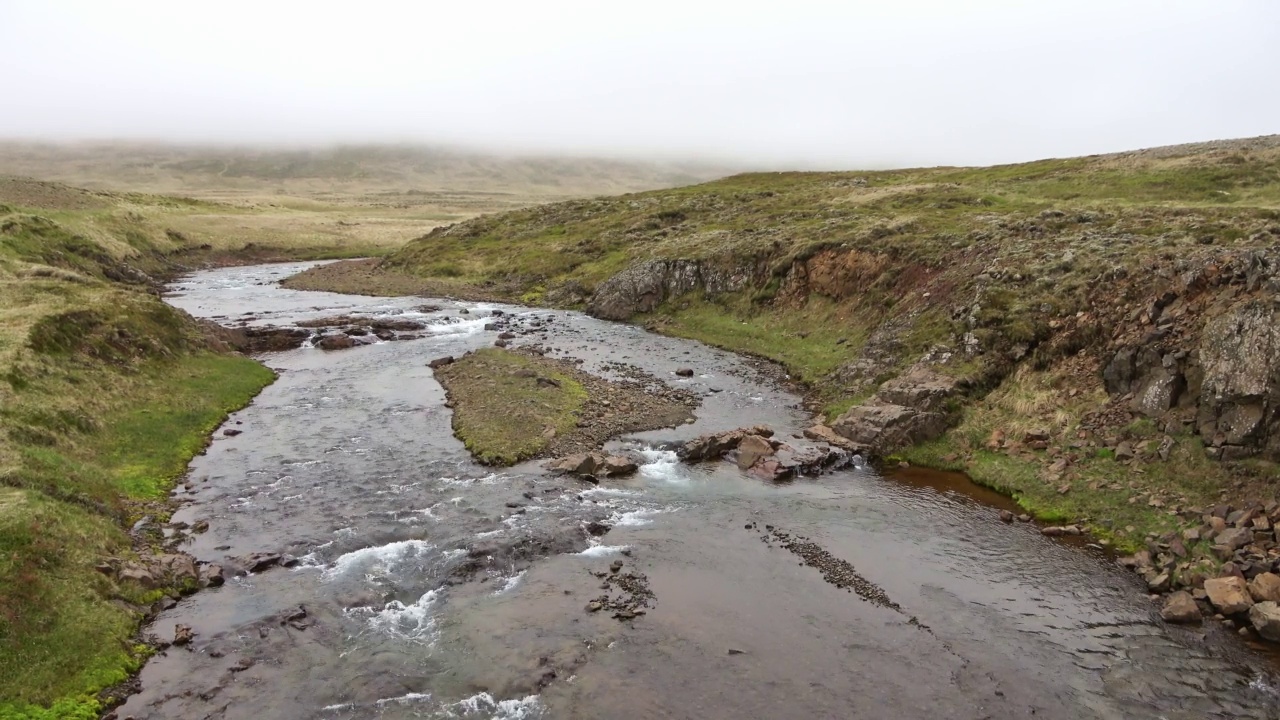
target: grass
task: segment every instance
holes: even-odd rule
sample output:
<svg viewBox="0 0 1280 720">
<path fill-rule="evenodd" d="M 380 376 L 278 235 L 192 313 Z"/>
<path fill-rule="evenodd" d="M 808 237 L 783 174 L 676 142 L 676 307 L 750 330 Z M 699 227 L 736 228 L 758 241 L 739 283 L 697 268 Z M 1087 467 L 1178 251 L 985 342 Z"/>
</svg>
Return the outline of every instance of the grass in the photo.
<svg viewBox="0 0 1280 720">
<path fill-rule="evenodd" d="M 666 334 L 695 339 L 727 350 L 769 358 L 783 364 L 794 378 L 805 383 L 816 383 L 860 352 L 868 330 L 858 319 L 849 316 L 833 303 L 819 299 L 800 308 L 757 306 L 734 297 L 716 298 L 688 296 L 659 309 L 652 317 L 640 317 L 639 321 L 652 320 Z"/>
<path fill-rule="evenodd" d="M 549 443 L 548 430 L 562 437 L 574 429 L 588 394 L 581 383 L 565 374 L 556 372 L 534 358 L 494 348 L 486 348 L 470 354 L 436 371 L 436 377 L 446 389 L 454 406 L 453 427 L 456 435 L 480 462 L 491 465 L 510 465 L 538 455 Z"/>
</svg>

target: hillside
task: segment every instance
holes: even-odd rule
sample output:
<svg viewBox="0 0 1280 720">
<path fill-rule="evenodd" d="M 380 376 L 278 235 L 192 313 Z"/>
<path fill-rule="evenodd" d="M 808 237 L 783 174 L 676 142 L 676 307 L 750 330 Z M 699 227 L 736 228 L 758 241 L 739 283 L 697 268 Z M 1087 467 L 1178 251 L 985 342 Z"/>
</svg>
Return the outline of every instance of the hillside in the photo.
<svg viewBox="0 0 1280 720">
<path fill-rule="evenodd" d="M 881 456 L 954 469 L 1010 493 L 1044 520 L 1082 522 L 1100 537 L 1130 551 L 1152 546 L 1177 587 L 1224 568 L 1256 572 L 1274 561 L 1266 545 L 1224 548 L 1203 535 L 1175 557 L 1167 552 L 1177 530 L 1199 527 L 1214 508 L 1275 506 L 1280 450 L 1280 196 L 1280 136 L 984 168 L 932 168 L 875 172 L 746 174 L 692 187 L 539 206 L 438 228 L 372 266 L 339 263 L 295 277 L 291 286 L 385 291 L 450 292 L 570 308 L 775 359 L 808 385 L 810 402 L 839 433 Z"/>
<path fill-rule="evenodd" d="M 424 145 L 357 145 L 291 149 L 114 142 L 62 144 L 0 142 L 0 174 L 22 175 L 98 189 L 226 198 L 276 194 L 339 200 L 364 196 L 386 200 L 440 192 L 475 196 L 471 199 L 499 198 L 548 199 L 639 191 L 698 182 L 728 174 L 725 169 L 697 163 L 623 161 L 604 159 L 500 155 Z"/>
</svg>

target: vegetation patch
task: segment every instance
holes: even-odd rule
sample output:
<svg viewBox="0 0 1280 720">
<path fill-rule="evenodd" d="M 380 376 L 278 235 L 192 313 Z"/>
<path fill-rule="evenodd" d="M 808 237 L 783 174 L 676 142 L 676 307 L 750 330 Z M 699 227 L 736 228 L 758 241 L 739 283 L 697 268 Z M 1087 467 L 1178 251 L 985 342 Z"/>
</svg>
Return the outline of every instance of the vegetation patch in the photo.
<svg viewBox="0 0 1280 720">
<path fill-rule="evenodd" d="M 587 396 L 584 385 L 546 362 L 527 356 L 499 349 L 485 349 L 470 354 L 436 371 L 436 378 L 445 388 L 454 407 L 453 426 L 456 435 L 480 462 L 493 465 L 509 465 L 540 455 L 557 436 L 570 434 L 575 427 Z"/>
<path fill-rule="evenodd" d="M 485 464 L 508 465 L 536 457 L 557 456 L 598 449 L 605 441 L 624 433 L 676 426 L 689 420 L 698 400 L 688 392 L 669 388 L 659 381 L 633 372 L 630 380 L 613 382 L 585 373 L 572 364 L 528 352 L 491 348 L 473 352 L 435 370 L 437 379 L 445 388 L 452 408 L 454 433 L 477 459 Z"/>
</svg>

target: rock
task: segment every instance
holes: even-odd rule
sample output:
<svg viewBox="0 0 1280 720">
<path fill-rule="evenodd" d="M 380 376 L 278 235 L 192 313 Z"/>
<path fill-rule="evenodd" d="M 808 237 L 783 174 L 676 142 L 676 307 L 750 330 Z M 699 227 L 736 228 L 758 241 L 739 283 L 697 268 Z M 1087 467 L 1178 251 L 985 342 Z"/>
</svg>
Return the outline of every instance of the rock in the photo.
<svg viewBox="0 0 1280 720">
<path fill-rule="evenodd" d="M 1160 612 L 1162 619 L 1169 623 L 1190 624 L 1198 624 L 1202 619 L 1200 610 L 1191 594 L 1185 591 L 1179 591 L 1171 594 L 1166 600 Z"/>
<path fill-rule="evenodd" d="M 343 334 L 337 335 L 328 335 L 323 337 L 315 343 L 315 347 L 328 351 L 347 349 L 354 347 L 357 343 L 352 337 Z"/>
<path fill-rule="evenodd" d="M 234 437 L 242 434 L 243 431 L 236 429 L 232 428 L 228 428 L 223 431 L 224 436 L 229 437 Z"/>
<path fill-rule="evenodd" d="M 1232 552 L 1246 545 L 1250 544 L 1253 540 L 1253 535 L 1251 530 L 1244 528 L 1229 528 L 1219 533 L 1215 538 L 1215 544 L 1228 547 Z"/>
<path fill-rule="evenodd" d="M 607 456 L 601 464 L 601 468 L 606 476 L 612 477 L 629 475 L 637 472 L 638 468 L 637 463 L 626 457 L 620 456 Z"/>
<path fill-rule="evenodd" d="M 767 458 L 756 463 L 748 470 L 751 474 L 762 479 L 775 482 L 791 479 L 796 474 L 796 466 L 785 464 L 774 458 Z"/>
<path fill-rule="evenodd" d="M 202 578 L 203 584 L 209 587 L 217 587 L 223 585 L 225 581 L 224 570 L 222 566 L 218 564 L 210 564 L 203 567 Z"/>
<path fill-rule="evenodd" d="M 1066 535 L 1067 532 L 1066 528 L 1059 526 L 1047 526 L 1041 529 L 1041 534 L 1047 536 L 1053 537 Z"/>
<path fill-rule="evenodd" d="M 1250 299 L 1238 304 L 1229 311 L 1207 322 L 1201 335 L 1199 353 L 1203 374 L 1200 390 L 1197 422 L 1199 433 L 1207 444 L 1241 446 L 1233 455 L 1247 455 L 1250 451 L 1275 444 L 1280 438 L 1280 424 L 1268 420 L 1274 414 L 1276 391 L 1275 378 L 1280 377 L 1280 315 L 1270 300 Z"/>
<path fill-rule="evenodd" d="M 586 605 L 586 611 L 591 612 L 597 612 L 603 609 L 604 605 L 599 601 L 595 601 L 593 600 Z"/>
<path fill-rule="evenodd" d="M 437 369 L 451 364 L 455 362 L 455 358 L 452 356 L 446 356 L 434 359 L 428 362 L 428 367 L 432 369 Z"/>
<path fill-rule="evenodd" d="M 1171 583 L 1171 576 L 1167 573 L 1161 573 L 1148 580 L 1148 589 L 1150 593 L 1161 594 L 1166 592 L 1170 589 Z"/>
<path fill-rule="evenodd" d="M 1136 456 L 1131 443 L 1125 441 L 1118 444 L 1114 449 L 1114 455 L 1117 460 L 1127 460 L 1132 459 Z"/>
<path fill-rule="evenodd" d="M 608 533 L 612 528 L 611 526 L 605 523 L 597 521 L 592 521 L 585 526 L 586 531 L 590 536 L 598 537 Z"/>
<path fill-rule="evenodd" d="M 743 438 L 738 447 L 737 465 L 742 470 L 746 470 L 752 467 L 760 460 L 773 454 L 773 448 L 767 439 L 756 435 L 750 435 Z"/>
<path fill-rule="evenodd" d="M 694 371 L 690 368 L 680 368 L 675 371 L 675 375 L 682 377 L 691 377 L 694 375 Z"/>
<path fill-rule="evenodd" d="M 822 424 L 817 424 L 803 430 L 803 437 L 818 442 L 825 442 L 834 447 L 857 452 L 863 452 L 864 448 L 836 433 L 832 428 Z"/>
<path fill-rule="evenodd" d="M 881 455 L 898 448 L 937 438 L 945 431 L 947 424 L 945 416 L 939 413 L 921 412 L 905 406 L 886 404 L 865 404 L 850 409 L 833 423 L 832 428 L 839 435 L 856 444 L 867 447 L 873 452 Z"/>
<path fill-rule="evenodd" d="M 120 580 L 134 582 L 147 589 L 155 589 L 161 585 L 161 581 L 155 576 L 150 568 L 134 563 L 126 563 L 117 576 Z"/>
<path fill-rule="evenodd" d="M 208 520 L 200 520 L 192 525 L 191 529 L 192 533 L 201 534 L 208 531 L 210 524 Z"/>
<path fill-rule="evenodd" d="M 1002 522 L 1008 523 L 1012 523 L 1014 519 L 1014 515 L 1011 511 L 1003 510 L 999 512 L 999 517 Z"/>
<path fill-rule="evenodd" d="M 624 566 L 624 561 L 620 560 L 616 560 L 611 563 L 610 568 L 610 573 L 616 573 L 620 571 Z"/>
<path fill-rule="evenodd" d="M 170 583 L 177 584 L 195 583 L 199 578 L 199 573 L 193 557 L 185 554 L 167 554 L 159 556 L 155 559 L 155 566 L 160 568 Z"/>
<path fill-rule="evenodd" d="M 749 284 L 754 275 L 751 265 L 744 260 L 675 260 L 650 260 L 637 262 L 596 286 L 595 290 L 587 305 L 588 314 L 602 319 L 624 321 L 639 313 L 650 312 L 667 300 L 698 290 L 704 291 L 708 296 L 741 290 Z"/>
<path fill-rule="evenodd" d="M 1249 593 L 1255 602 L 1271 602 L 1280 603 L 1280 575 L 1270 572 L 1263 572 L 1254 577 L 1247 585 Z"/>
<path fill-rule="evenodd" d="M 274 553 L 253 553 L 237 559 L 238 564 L 242 566 L 246 572 L 254 573 L 266 570 L 280 563 L 281 555 Z"/>
<path fill-rule="evenodd" d="M 511 332 L 502 332 L 496 337 L 500 340 L 508 341 L 516 338 L 515 334 Z"/>
<path fill-rule="evenodd" d="M 678 454 L 683 461 L 691 463 L 712 459 L 718 459 L 728 452 L 737 448 L 747 433 L 742 429 L 722 433 L 701 436 L 686 442 L 680 449 Z"/>
<path fill-rule="evenodd" d="M 1253 605 L 1253 601 L 1248 591 L 1244 579 L 1237 576 L 1229 576 L 1205 581 L 1204 588 L 1212 605 L 1224 615 L 1232 615 L 1245 612 Z"/>
<path fill-rule="evenodd" d="M 1265 601 L 1252 606 L 1249 610 L 1249 621 L 1260 636 L 1269 641 L 1280 642 L 1280 605 L 1273 601 Z"/>
<path fill-rule="evenodd" d="M 1028 443 L 1039 442 L 1048 442 L 1051 437 L 1050 430 L 1043 428 L 1038 428 L 1025 433 L 1023 440 Z"/>
<path fill-rule="evenodd" d="M 182 624 L 176 624 L 172 644 L 176 646 L 181 646 L 189 644 L 194 638 L 194 632 L 190 626 Z"/>
<path fill-rule="evenodd" d="M 1032 521 L 1032 517 L 1028 514 L 1023 514 L 1018 515 L 1016 519 L 1020 522 L 1025 523 L 1029 523 Z"/>
</svg>

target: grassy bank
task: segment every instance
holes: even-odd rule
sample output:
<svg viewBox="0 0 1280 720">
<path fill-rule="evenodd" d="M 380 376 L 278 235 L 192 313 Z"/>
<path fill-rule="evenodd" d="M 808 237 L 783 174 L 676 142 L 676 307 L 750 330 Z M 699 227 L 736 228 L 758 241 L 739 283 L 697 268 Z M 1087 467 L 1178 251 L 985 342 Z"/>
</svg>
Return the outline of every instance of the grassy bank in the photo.
<svg viewBox="0 0 1280 720">
<path fill-rule="evenodd" d="M 149 605 L 170 590 L 146 590 L 99 569 L 108 559 L 126 560 L 148 550 L 145 540 L 131 538 L 127 530 L 142 516 L 167 517 L 167 492 L 227 413 L 247 404 L 274 377 L 270 370 L 245 357 L 229 353 L 192 318 L 160 301 L 146 273 L 166 270 L 168 257 L 185 246 L 180 240 L 103 198 L 60 186 L 6 184 L 1 203 L 36 202 L 42 207 L 4 205 L 0 210 L 0 718 L 94 718 L 102 702 L 97 693 L 126 679 L 150 652 L 132 639 Z"/>
</svg>

